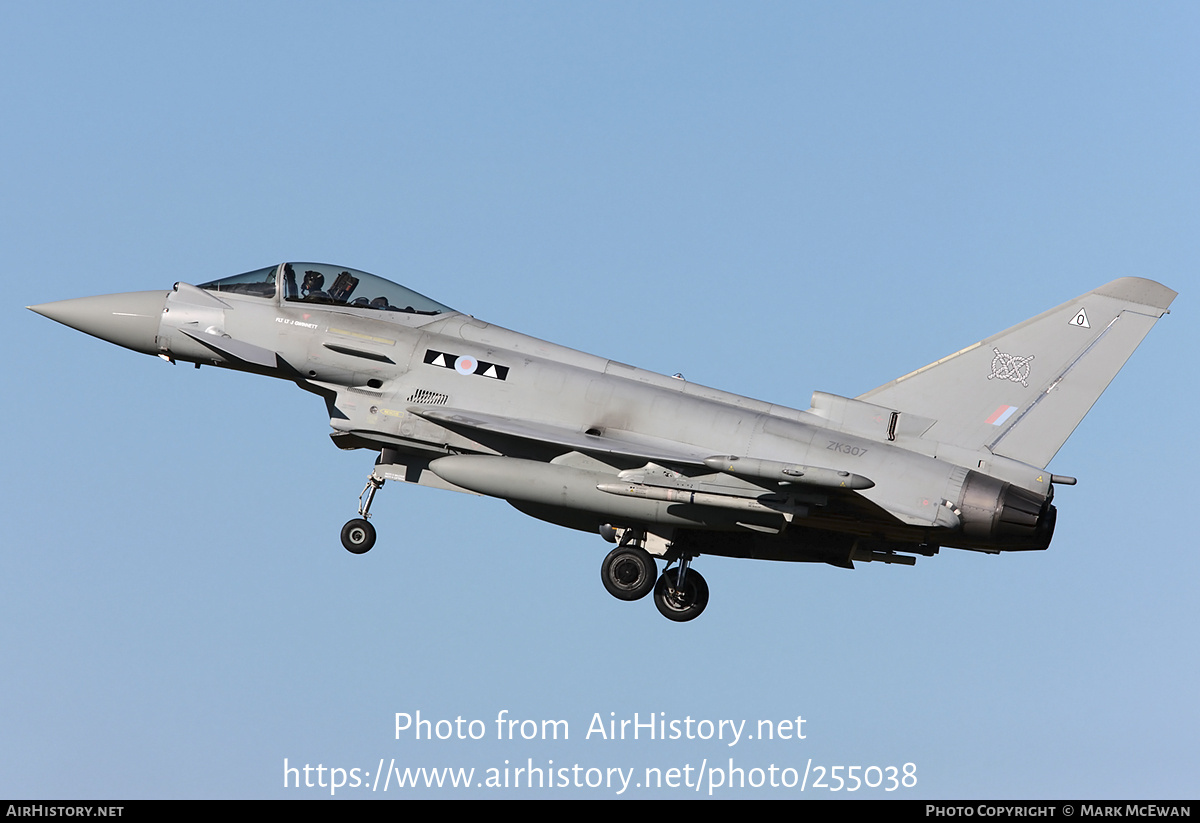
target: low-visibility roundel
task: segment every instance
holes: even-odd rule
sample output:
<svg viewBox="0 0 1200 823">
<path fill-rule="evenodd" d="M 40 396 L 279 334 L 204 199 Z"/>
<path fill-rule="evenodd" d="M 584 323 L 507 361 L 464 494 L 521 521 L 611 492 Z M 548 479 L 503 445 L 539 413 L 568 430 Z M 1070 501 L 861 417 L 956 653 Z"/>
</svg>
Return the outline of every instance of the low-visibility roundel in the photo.
<svg viewBox="0 0 1200 823">
<path fill-rule="evenodd" d="M 442 352 L 430 349 L 425 352 L 423 360 L 425 364 L 441 368 L 454 369 L 459 373 L 468 376 L 472 375 L 494 379 L 502 381 L 506 380 L 509 370 L 508 366 L 481 361 L 471 356 Z"/>
</svg>

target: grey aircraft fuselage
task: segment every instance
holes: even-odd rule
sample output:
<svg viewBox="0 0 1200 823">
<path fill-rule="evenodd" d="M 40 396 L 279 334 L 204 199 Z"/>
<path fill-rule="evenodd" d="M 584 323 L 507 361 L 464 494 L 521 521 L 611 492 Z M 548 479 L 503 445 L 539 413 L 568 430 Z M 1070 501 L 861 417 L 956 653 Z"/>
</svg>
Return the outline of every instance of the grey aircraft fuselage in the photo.
<svg viewBox="0 0 1200 823">
<path fill-rule="evenodd" d="M 342 531 L 343 544 L 356 554 L 371 548 L 376 534 L 367 519 L 374 492 L 388 479 L 499 497 L 533 517 L 602 535 L 618 544 L 601 565 L 605 587 L 619 599 L 638 599 L 653 590 L 660 612 L 679 622 L 697 617 L 709 599 L 706 582 L 689 564 L 699 554 L 827 563 L 852 569 L 854 560 L 910 564 L 944 546 L 990 552 L 1047 548 L 1054 530 L 1053 484 L 1075 481 L 1046 472 L 1048 462 L 1176 294 L 1149 279 L 1122 278 L 855 399 L 817 392 L 807 412 L 770 404 L 580 352 L 477 320 L 376 276 L 337 266 L 291 262 L 197 286 L 62 301 L 31 307 L 34 311 L 110 342 L 169 360 L 221 366 L 290 380 L 325 399 L 336 445 L 380 452 L 355 518 Z M 653 558 L 669 561 L 660 577 Z"/>
</svg>

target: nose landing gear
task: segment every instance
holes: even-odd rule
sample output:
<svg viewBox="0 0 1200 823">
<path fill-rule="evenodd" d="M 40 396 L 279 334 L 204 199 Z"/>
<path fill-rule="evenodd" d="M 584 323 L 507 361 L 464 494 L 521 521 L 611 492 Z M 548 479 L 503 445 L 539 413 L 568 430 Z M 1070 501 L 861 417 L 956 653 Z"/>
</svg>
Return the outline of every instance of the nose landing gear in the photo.
<svg viewBox="0 0 1200 823">
<path fill-rule="evenodd" d="M 372 548 L 376 539 L 376 531 L 373 525 L 366 520 L 361 518 L 348 521 L 341 530 L 341 542 L 348 551 L 354 554 L 364 554 Z"/>
<path fill-rule="evenodd" d="M 341 530 L 341 543 L 350 552 L 354 554 L 364 554 L 372 548 L 376 540 L 376 531 L 374 527 L 369 521 L 369 510 L 375 494 L 378 489 L 382 487 L 385 481 L 373 473 L 369 478 L 359 498 L 359 518 L 348 521 Z"/>
</svg>

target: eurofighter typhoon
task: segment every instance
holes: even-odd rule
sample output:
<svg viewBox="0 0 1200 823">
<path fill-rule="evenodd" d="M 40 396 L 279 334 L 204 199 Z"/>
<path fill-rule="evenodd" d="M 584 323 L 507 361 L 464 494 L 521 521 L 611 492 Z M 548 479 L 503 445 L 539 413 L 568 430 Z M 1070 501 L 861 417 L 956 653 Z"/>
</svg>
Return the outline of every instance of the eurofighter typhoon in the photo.
<svg viewBox="0 0 1200 823">
<path fill-rule="evenodd" d="M 366 553 L 377 541 L 369 510 L 376 491 L 389 480 L 498 497 L 532 517 L 601 535 L 616 546 L 601 563 L 602 583 L 615 598 L 632 601 L 652 593 L 659 612 L 675 622 L 697 618 L 709 601 L 708 585 L 692 564 L 701 555 L 826 563 L 852 569 L 855 561 L 911 564 L 946 547 L 991 553 L 1047 549 L 1055 528 L 1054 486 L 1077 482 L 1046 470 L 1052 458 L 1158 319 L 1165 314 L 1177 293 L 1149 279 L 1121 278 L 853 399 L 816 391 L 806 412 L 766 403 L 573 350 L 477 320 L 386 279 L 341 266 L 285 263 L 194 286 L 66 300 L 29 307 L 44 316 L 114 344 L 168 360 L 220 366 L 288 380 L 325 399 L 336 446 L 379 453 L 353 519 L 345 524 L 340 539 L 350 553 Z"/>
</svg>

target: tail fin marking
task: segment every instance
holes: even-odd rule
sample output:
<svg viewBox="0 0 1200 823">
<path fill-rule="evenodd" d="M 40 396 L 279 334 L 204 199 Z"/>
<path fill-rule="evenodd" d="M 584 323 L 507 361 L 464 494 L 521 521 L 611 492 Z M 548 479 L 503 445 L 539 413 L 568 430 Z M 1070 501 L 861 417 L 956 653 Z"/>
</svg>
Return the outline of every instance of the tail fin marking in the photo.
<svg viewBox="0 0 1200 823">
<path fill-rule="evenodd" d="M 937 420 L 924 436 L 968 448 L 983 448 L 1038 467 L 1046 466 L 1156 322 L 1168 309 L 1177 292 L 1155 282 L 1139 278 L 1121 278 L 976 344 L 860 396 L 860 400 Z"/>
</svg>

